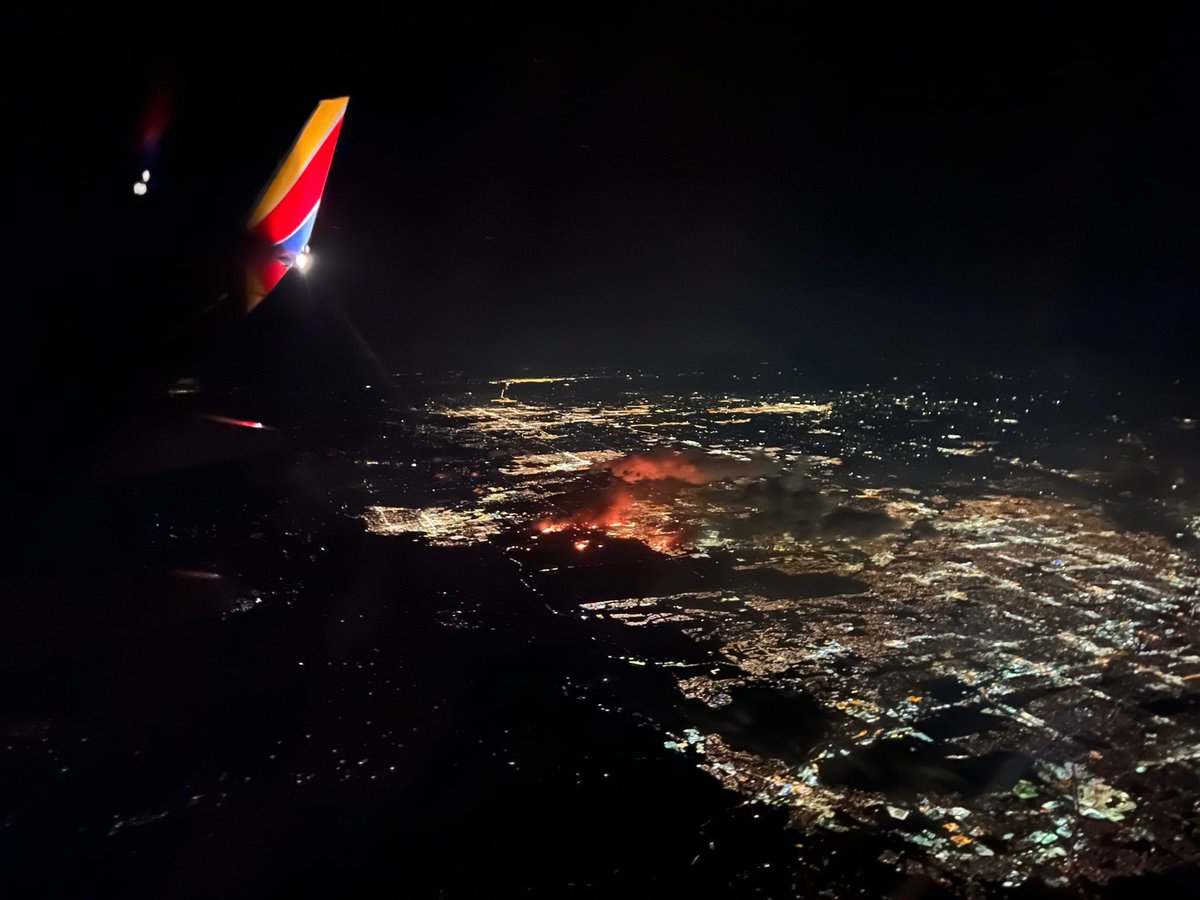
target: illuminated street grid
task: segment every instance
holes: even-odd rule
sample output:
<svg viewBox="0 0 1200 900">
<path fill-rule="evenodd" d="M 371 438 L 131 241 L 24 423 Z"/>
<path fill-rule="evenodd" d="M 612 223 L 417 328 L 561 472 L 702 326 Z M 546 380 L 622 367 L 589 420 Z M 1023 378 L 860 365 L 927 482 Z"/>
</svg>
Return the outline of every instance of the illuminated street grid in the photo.
<svg viewBox="0 0 1200 900">
<path fill-rule="evenodd" d="M 622 390 L 620 382 L 532 379 L 501 381 L 429 406 L 420 429 L 422 441 L 459 452 L 425 507 L 373 506 L 363 516 L 377 533 L 419 532 L 435 545 L 500 540 L 530 589 L 543 595 L 563 572 L 527 562 L 552 532 L 571 529 L 580 577 L 614 564 L 594 557 L 606 540 L 633 539 L 677 561 L 725 558 L 737 571 L 797 578 L 837 575 L 849 586 L 820 595 L 757 594 L 715 583 L 711 590 L 594 598 L 562 612 L 639 629 L 676 629 L 700 645 L 718 647 L 722 665 L 691 667 L 666 658 L 628 657 L 631 666 L 672 667 L 680 694 L 719 712 L 749 687 L 814 699 L 829 723 L 791 760 L 755 752 L 701 726 L 662 732 L 662 741 L 746 799 L 785 808 L 799 831 L 885 831 L 900 840 L 884 861 L 946 879 L 1011 885 L 1038 878 L 1053 885 L 1159 869 L 1200 860 L 1200 737 L 1193 712 L 1199 669 L 1196 560 L 1179 543 L 1200 520 L 1183 476 L 1143 503 L 1165 526 L 1151 531 L 1120 526 L 1107 511 L 1111 472 L 1038 461 L 1052 441 L 1021 425 L 1031 411 L 1051 414 L 1069 395 L 1011 396 L 990 403 L 871 391 L 815 396 L 704 393 L 663 382 Z M 582 486 L 614 493 L 607 466 L 625 454 L 665 448 L 746 465 L 769 459 L 772 472 L 646 492 L 619 484 L 611 509 L 581 517 L 572 506 Z M 785 478 L 800 481 L 817 517 L 842 508 L 873 514 L 886 528 L 854 532 L 783 528 L 754 519 L 747 484 Z M 1110 430 L 1078 435 L 1081 441 L 1127 447 L 1132 441 L 1115 421 Z"/>
</svg>

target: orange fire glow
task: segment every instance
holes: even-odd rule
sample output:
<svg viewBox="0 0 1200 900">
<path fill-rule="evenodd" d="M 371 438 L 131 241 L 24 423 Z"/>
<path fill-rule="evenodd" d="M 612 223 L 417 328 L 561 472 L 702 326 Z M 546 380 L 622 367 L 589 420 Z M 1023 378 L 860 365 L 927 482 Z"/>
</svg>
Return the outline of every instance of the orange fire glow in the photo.
<svg viewBox="0 0 1200 900">
<path fill-rule="evenodd" d="M 548 534 L 569 530 L 605 532 L 613 537 L 636 540 L 661 553 L 677 553 L 681 543 L 680 535 L 668 530 L 660 515 L 661 508 L 651 503 L 639 500 L 627 488 L 617 487 L 609 493 L 600 507 L 582 510 L 569 517 L 549 518 L 540 521 L 536 527 L 541 534 Z M 579 540 L 574 543 L 576 550 L 583 551 L 590 545 L 590 540 Z"/>
<path fill-rule="evenodd" d="M 673 553 L 679 546 L 680 542 L 679 535 L 668 533 L 648 533 L 637 537 L 644 543 L 652 549 L 665 554 Z"/>
</svg>

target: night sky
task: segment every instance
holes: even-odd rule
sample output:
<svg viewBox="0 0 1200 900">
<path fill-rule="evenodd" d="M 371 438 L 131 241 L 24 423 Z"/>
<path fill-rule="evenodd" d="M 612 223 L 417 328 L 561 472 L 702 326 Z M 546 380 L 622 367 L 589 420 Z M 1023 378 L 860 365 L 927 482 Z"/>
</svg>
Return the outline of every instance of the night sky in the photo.
<svg viewBox="0 0 1200 900">
<path fill-rule="evenodd" d="M 153 329 L 201 296 L 226 236 L 234 235 L 256 193 L 319 97 L 350 94 L 349 111 L 313 242 L 319 261 L 307 284 L 292 276 L 238 338 L 284 366 L 357 331 L 385 370 L 712 364 L 769 360 L 839 373 L 908 362 L 1188 374 L 1197 327 L 1197 61 L 1181 21 L 1095 20 L 1068 12 L 995 6 L 954 18 L 849 8 L 834 16 L 822 5 L 725 5 L 651 14 L 608 6 L 580 7 L 570 18 L 336 4 L 313 13 L 255 19 L 207 6 L 186 26 L 137 12 L 97 18 L 109 38 L 76 21 L 70 34 L 42 29 L 45 51 L 22 78 L 45 86 L 28 97 L 33 139 L 23 150 L 40 179 L 18 168 L 15 191 L 34 210 L 20 221 L 54 268 L 53 305 L 33 304 L 25 330 L 65 381 L 154 340 Z M 150 196 L 134 199 L 129 187 L 144 165 L 154 172 Z M 30 291 L 47 298 L 42 267 L 30 266 Z M 160 111 L 162 140 L 142 140 Z"/>
</svg>

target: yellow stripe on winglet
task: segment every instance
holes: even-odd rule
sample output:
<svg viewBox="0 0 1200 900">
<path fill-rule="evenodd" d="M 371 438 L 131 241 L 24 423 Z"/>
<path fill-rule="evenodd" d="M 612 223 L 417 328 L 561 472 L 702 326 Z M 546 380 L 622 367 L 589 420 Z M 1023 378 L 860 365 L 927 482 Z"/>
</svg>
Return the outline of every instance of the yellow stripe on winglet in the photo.
<svg viewBox="0 0 1200 900">
<path fill-rule="evenodd" d="M 248 228 L 252 228 L 264 219 L 279 203 L 297 181 L 337 123 L 344 115 L 348 102 L 348 96 L 320 101 L 262 195 L 248 223 Z"/>
</svg>

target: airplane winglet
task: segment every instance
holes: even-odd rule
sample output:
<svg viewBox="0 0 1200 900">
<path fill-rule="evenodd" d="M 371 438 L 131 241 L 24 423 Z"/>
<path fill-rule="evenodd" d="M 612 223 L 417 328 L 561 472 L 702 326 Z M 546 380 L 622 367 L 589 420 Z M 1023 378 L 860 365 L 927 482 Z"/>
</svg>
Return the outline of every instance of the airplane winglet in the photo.
<svg viewBox="0 0 1200 900">
<path fill-rule="evenodd" d="M 247 265 L 246 303 L 248 312 L 260 303 L 295 264 L 311 235 L 349 98 L 341 97 L 320 102 L 262 192 L 247 223 L 247 229 L 257 245 Z"/>
</svg>

